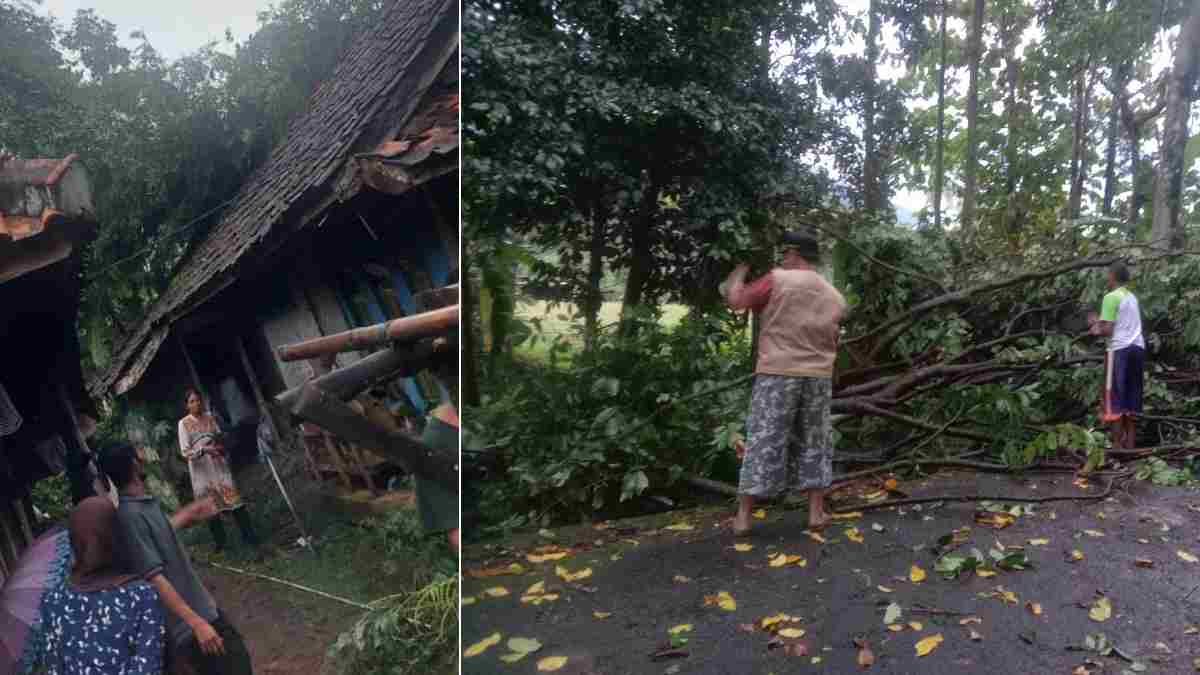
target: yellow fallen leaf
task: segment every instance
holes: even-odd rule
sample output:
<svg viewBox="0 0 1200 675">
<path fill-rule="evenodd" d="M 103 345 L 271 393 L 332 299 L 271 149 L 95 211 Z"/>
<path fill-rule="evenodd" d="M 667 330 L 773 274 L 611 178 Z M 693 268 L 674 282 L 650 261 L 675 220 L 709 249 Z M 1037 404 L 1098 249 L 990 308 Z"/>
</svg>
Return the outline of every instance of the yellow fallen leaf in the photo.
<svg viewBox="0 0 1200 675">
<path fill-rule="evenodd" d="M 1029 611 L 1035 615 L 1042 615 L 1042 607 L 1039 603 L 1031 602 L 1027 602 L 1026 606 Z"/>
<path fill-rule="evenodd" d="M 903 624 L 891 624 L 887 626 L 888 630 L 892 632 L 902 632 L 905 628 Z"/>
<path fill-rule="evenodd" d="M 705 606 L 716 605 L 726 611 L 735 611 L 737 606 L 735 599 L 727 591 L 721 591 L 714 595 L 705 596 Z"/>
<path fill-rule="evenodd" d="M 836 520 L 848 520 L 855 519 L 863 517 L 863 513 L 859 511 L 853 511 L 855 512 L 843 513 L 837 513 L 831 514 L 831 517 Z"/>
<path fill-rule="evenodd" d="M 1190 626 L 1185 629 L 1184 634 L 1187 635 L 1191 635 L 1200 633 L 1200 627 L 1194 626 Z"/>
<path fill-rule="evenodd" d="M 818 665 L 822 663 L 823 659 L 823 657 L 818 656 L 814 656 L 811 660 L 812 665 Z"/>
<path fill-rule="evenodd" d="M 677 583 L 689 583 L 692 581 L 691 578 L 681 575 L 675 575 L 672 580 Z"/>
<path fill-rule="evenodd" d="M 537 668 L 538 672 L 552 672 L 560 670 L 568 661 L 568 657 L 560 656 L 554 656 L 550 657 L 546 657 L 538 661 Z"/>
<path fill-rule="evenodd" d="M 926 656 L 939 646 L 944 641 L 943 634 L 939 633 L 925 638 L 916 643 L 915 647 L 917 655 L 921 657 Z"/>
<path fill-rule="evenodd" d="M 966 626 L 972 624 L 982 624 L 982 618 L 977 616 L 970 616 L 964 618 L 959 621 L 960 625 Z"/>
<path fill-rule="evenodd" d="M 890 593 L 894 592 L 894 589 L 882 585 L 878 585 L 877 587 L 881 592 L 886 593 Z"/>
<path fill-rule="evenodd" d="M 494 598 L 498 598 L 508 596 L 509 592 L 506 588 L 499 586 L 486 589 L 483 593 L 488 596 Z"/>
<path fill-rule="evenodd" d="M 873 502 L 881 500 L 886 498 L 887 494 L 886 490 L 877 490 L 862 496 L 867 500 Z"/>
<path fill-rule="evenodd" d="M 542 643 L 536 639 L 530 638 L 510 638 L 506 644 L 511 652 L 524 654 L 536 652 L 542 648 Z"/>
<path fill-rule="evenodd" d="M 1087 529 L 1082 531 L 1090 537 L 1106 537 L 1105 533 L 1101 531 L 1091 529 Z"/>
<path fill-rule="evenodd" d="M 827 541 L 820 533 L 809 530 L 806 530 L 805 533 L 807 536 L 818 543 L 823 544 L 827 543 Z"/>
<path fill-rule="evenodd" d="M 474 644 L 467 648 L 464 653 L 464 658 L 469 658 L 477 656 L 481 654 L 492 646 L 498 644 L 501 640 L 501 634 L 497 632 Z"/>
<path fill-rule="evenodd" d="M 915 621 L 911 621 L 907 624 L 911 629 L 915 631 L 919 631 L 923 630 L 923 623 Z"/>
<path fill-rule="evenodd" d="M 798 639 L 803 637 L 806 633 L 803 629 L 795 628 L 783 628 L 776 633 L 781 637 L 792 639 Z"/>
<path fill-rule="evenodd" d="M 1110 601 L 1105 597 L 1099 597 L 1089 611 L 1089 617 L 1093 620 L 1099 622 L 1107 621 L 1111 617 L 1112 611 L 1112 607 Z"/>
<path fill-rule="evenodd" d="M 565 581 L 572 582 L 588 578 L 592 575 L 593 571 L 590 567 L 575 572 L 571 572 L 563 566 L 556 566 L 556 574 Z"/>
<path fill-rule="evenodd" d="M 767 513 L 765 509 L 760 508 L 752 512 L 752 516 L 756 519 L 764 519 L 767 517 Z"/>
<path fill-rule="evenodd" d="M 523 604 L 530 604 L 537 606 L 546 602 L 551 602 L 557 600 L 560 596 L 556 593 L 546 593 L 548 594 L 534 595 L 526 595 L 521 597 L 520 602 Z"/>
<path fill-rule="evenodd" d="M 1200 561 L 1197 557 L 1190 553 L 1182 550 L 1178 550 L 1177 554 L 1179 558 L 1187 562 L 1192 563 L 1200 562 Z"/>
<path fill-rule="evenodd" d="M 794 564 L 801 567 L 806 567 L 807 563 L 806 559 L 802 556 L 798 555 L 778 553 L 771 557 L 769 563 L 770 567 L 776 568 Z"/>
<path fill-rule="evenodd" d="M 516 575 L 523 574 L 525 570 L 523 566 L 515 562 L 507 566 L 503 566 L 488 568 L 467 570 L 466 574 L 471 577 L 482 578 L 506 575 Z"/>
<path fill-rule="evenodd" d="M 467 606 L 475 604 L 477 602 L 477 598 L 471 596 L 467 596 L 462 598 L 461 605 L 463 606 Z"/>
<path fill-rule="evenodd" d="M 526 556 L 529 561 L 533 563 L 541 563 L 551 561 L 557 561 L 566 557 L 569 553 L 560 551 L 561 552 L 557 552 L 542 554 L 537 554 L 531 553 Z"/>
<path fill-rule="evenodd" d="M 988 578 L 993 577 L 998 574 L 993 570 L 982 568 L 977 568 L 976 571 L 977 576 L 981 578 Z"/>
<path fill-rule="evenodd" d="M 989 525 L 996 529 L 1002 529 L 1011 525 L 1015 520 L 1015 516 L 1008 513 L 990 512 L 977 512 L 975 515 L 976 522 L 982 525 Z"/>
<path fill-rule="evenodd" d="M 545 581 L 539 581 L 532 585 L 525 591 L 524 595 L 537 595 L 545 593 Z"/>
<path fill-rule="evenodd" d="M 856 528 L 848 528 L 844 533 L 848 540 L 853 541 L 857 543 L 864 543 L 864 538 L 861 532 Z"/>
<path fill-rule="evenodd" d="M 1031 539 L 1028 541 L 1029 545 L 1034 546 L 1045 546 L 1050 543 L 1049 539 L 1041 538 Z"/>
<path fill-rule="evenodd" d="M 663 528 L 667 530 L 678 531 L 687 531 L 694 530 L 694 526 L 692 524 L 685 522 L 679 522 Z"/>
<path fill-rule="evenodd" d="M 1071 561 L 1079 561 L 1084 559 L 1084 555 L 1082 551 L 1076 549 L 1071 551 L 1070 556 Z"/>
<path fill-rule="evenodd" d="M 741 552 L 746 552 L 750 551 L 755 547 L 751 544 L 745 543 L 737 543 L 734 547 L 736 551 Z"/>
<path fill-rule="evenodd" d="M 778 623 L 798 621 L 798 619 L 785 613 L 780 613 L 778 614 L 766 617 L 760 620 L 761 627 L 765 630 Z"/>
<path fill-rule="evenodd" d="M 679 635 L 683 633 L 691 632 L 693 629 L 693 624 L 680 624 L 669 629 L 669 634 L 674 635 Z"/>
<path fill-rule="evenodd" d="M 926 579 L 926 572 L 918 566 L 911 565 L 909 578 L 914 583 L 919 583 Z"/>
<path fill-rule="evenodd" d="M 593 616 L 597 619 L 601 620 L 609 618 L 613 614 L 609 612 L 594 611 Z"/>
</svg>

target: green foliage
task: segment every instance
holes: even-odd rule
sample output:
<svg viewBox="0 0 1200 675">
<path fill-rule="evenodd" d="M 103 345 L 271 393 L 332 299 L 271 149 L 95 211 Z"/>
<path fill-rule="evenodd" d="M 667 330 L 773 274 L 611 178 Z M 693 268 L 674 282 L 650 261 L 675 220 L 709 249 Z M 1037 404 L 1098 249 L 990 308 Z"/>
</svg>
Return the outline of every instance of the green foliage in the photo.
<svg viewBox="0 0 1200 675">
<path fill-rule="evenodd" d="M 1083 450 L 1088 458 L 1085 471 L 1093 470 L 1102 464 L 1104 456 L 1103 450 L 1107 442 L 1104 434 L 1093 430 L 1085 429 L 1074 424 L 1063 423 L 1040 434 L 1018 452 L 1008 452 L 1005 456 L 1008 464 L 1015 467 L 1028 466 L 1040 459 L 1054 456 L 1061 449 Z"/>
<path fill-rule="evenodd" d="M 46 515 L 47 524 L 66 520 L 72 508 L 72 502 L 69 482 L 64 474 L 50 477 L 34 483 L 31 489 L 31 496 L 33 504 Z"/>
<path fill-rule="evenodd" d="M 1139 480 L 1149 481 L 1155 485 L 1166 486 L 1179 486 L 1191 483 L 1195 480 L 1191 465 L 1179 468 L 1173 467 L 1161 458 L 1152 457 L 1139 462 L 1136 469 L 1135 477 Z"/>
<path fill-rule="evenodd" d="M 498 445 L 512 452 L 506 483 L 490 487 L 482 512 L 503 518 L 515 513 L 526 523 L 539 523 L 611 509 L 647 490 L 668 487 L 685 472 L 718 473 L 729 479 L 733 459 L 730 447 L 744 416 L 748 383 L 711 395 L 701 395 L 676 405 L 682 399 L 742 378 L 749 369 L 749 346 L 744 330 L 735 329 L 714 317 L 689 317 L 673 330 L 664 329 L 652 316 L 641 320 L 636 335 L 602 334 L 595 347 L 559 367 L 542 368 L 516 363 L 492 380 L 483 406 L 463 414 L 469 429 L 478 434 L 484 445 Z"/>
<path fill-rule="evenodd" d="M 358 675 L 392 675 L 396 673 L 424 673 L 435 667 L 455 664 L 458 599 L 457 560 L 448 554 L 443 535 L 425 535 L 413 510 L 401 510 L 363 524 L 372 547 L 384 552 L 386 562 L 383 572 L 391 576 L 401 564 L 413 568 L 412 590 L 389 596 L 372 603 L 373 608 L 363 616 L 330 647 L 330 654 L 337 660 L 339 673 Z"/>
</svg>

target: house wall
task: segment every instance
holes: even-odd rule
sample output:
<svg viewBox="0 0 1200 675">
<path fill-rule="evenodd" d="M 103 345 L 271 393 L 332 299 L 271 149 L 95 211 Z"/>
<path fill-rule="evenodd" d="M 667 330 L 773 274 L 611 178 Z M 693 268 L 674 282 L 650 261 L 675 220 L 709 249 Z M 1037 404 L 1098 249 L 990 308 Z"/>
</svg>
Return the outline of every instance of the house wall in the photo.
<svg viewBox="0 0 1200 675">
<path fill-rule="evenodd" d="M 260 330 L 267 343 L 272 346 L 272 358 L 287 389 L 300 386 L 309 379 L 311 371 L 306 361 L 283 362 L 275 350 L 280 346 L 350 329 L 344 318 L 333 290 L 324 285 L 316 285 L 305 289 L 292 289 L 289 301 L 278 307 L 261 321 Z M 362 355 L 358 352 L 350 352 L 337 355 L 337 365 L 344 367 L 361 359 Z"/>
</svg>

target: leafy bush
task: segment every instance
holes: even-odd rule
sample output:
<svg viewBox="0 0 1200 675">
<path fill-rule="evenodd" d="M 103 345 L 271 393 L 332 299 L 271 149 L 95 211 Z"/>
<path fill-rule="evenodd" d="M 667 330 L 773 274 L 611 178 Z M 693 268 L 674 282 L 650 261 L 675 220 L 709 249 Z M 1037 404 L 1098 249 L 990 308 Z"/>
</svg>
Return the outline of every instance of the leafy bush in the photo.
<svg viewBox="0 0 1200 675">
<path fill-rule="evenodd" d="M 502 376 L 489 378 L 494 385 L 481 408 L 463 416 L 485 444 L 502 446 L 512 454 L 507 483 L 484 492 L 484 513 L 518 514 L 519 522 L 545 522 L 564 517 L 578 517 L 630 499 L 652 488 L 667 487 L 686 472 L 710 473 L 724 461 L 733 467 L 730 446 L 746 412 L 747 383 L 710 395 L 702 394 L 750 373 L 748 336 L 721 317 L 687 317 L 675 329 L 667 330 L 652 315 L 638 318 L 636 334 L 622 336 L 615 332 L 602 333 L 594 347 L 558 367 L 540 368 L 511 362 Z"/>
<path fill-rule="evenodd" d="M 337 660 L 339 672 L 349 675 L 393 675 L 397 673 L 425 673 L 438 664 L 451 667 L 456 663 L 457 611 L 458 604 L 457 559 L 451 555 L 442 535 L 425 535 L 413 510 L 406 509 L 361 523 L 358 536 L 368 536 L 371 546 L 386 552 L 383 574 L 396 577 L 402 564 L 413 570 L 412 590 L 389 596 L 372 603 L 373 607 L 349 630 L 340 635 L 329 651 Z"/>
<path fill-rule="evenodd" d="M 32 487 L 31 494 L 33 504 L 46 516 L 45 525 L 65 519 L 69 514 L 72 504 L 69 482 L 65 473 L 36 482 Z"/>
</svg>

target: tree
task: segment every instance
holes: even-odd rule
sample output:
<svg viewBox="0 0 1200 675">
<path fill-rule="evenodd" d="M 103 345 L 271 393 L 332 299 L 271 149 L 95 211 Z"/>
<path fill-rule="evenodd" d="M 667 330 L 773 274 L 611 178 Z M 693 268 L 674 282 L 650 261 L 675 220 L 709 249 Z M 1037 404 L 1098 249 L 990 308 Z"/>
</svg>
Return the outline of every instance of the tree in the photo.
<svg viewBox="0 0 1200 675">
<path fill-rule="evenodd" d="M 966 104 L 967 137 L 963 173 L 963 201 L 960 216 L 960 225 L 965 232 L 974 230 L 976 215 L 978 156 L 979 133 L 978 126 L 979 92 L 978 87 L 979 72 L 982 54 L 985 0 L 974 0 L 970 21 L 970 29 L 967 46 L 969 85 Z"/>
<path fill-rule="evenodd" d="M 947 35 L 946 31 L 947 9 L 948 0 L 940 0 L 940 21 L 939 28 L 940 42 L 937 92 L 937 127 L 936 152 L 934 167 L 934 207 L 935 229 L 939 232 L 943 231 L 942 212 L 942 201 L 945 175 L 945 163 L 944 159 L 945 143 L 945 107 L 947 52 Z"/>
<path fill-rule="evenodd" d="M 1192 0 L 1189 18 L 1181 26 L 1173 65 L 1167 80 L 1165 96 L 1165 118 L 1156 176 L 1153 222 L 1150 237 L 1153 244 L 1173 249 L 1181 249 L 1184 245 L 1184 232 L 1181 220 L 1185 149 L 1189 141 L 1188 124 L 1192 102 L 1196 96 L 1196 85 L 1200 69 L 1200 0 Z"/>
</svg>

